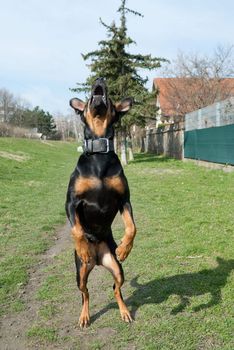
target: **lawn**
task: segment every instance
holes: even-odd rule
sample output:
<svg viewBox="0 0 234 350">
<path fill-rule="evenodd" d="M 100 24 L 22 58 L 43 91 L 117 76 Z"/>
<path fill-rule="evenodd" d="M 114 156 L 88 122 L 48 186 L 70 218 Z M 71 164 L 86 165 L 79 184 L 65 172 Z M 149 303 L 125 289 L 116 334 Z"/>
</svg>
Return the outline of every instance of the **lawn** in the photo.
<svg viewBox="0 0 234 350">
<path fill-rule="evenodd" d="M 73 168 L 77 156 L 75 144 L 55 142 L 44 142 L 22 139 L 6 138 L 0 138 L 0 181 L 1 185 L 0 198 L 0 256 L 1 260 L 0 277 L 0 294 L 1 312 L 14 308 L 20 308 L 20 299 L 17 298 L 17 294 L 22 285 L 26 284 L 28 279 L 28 270 L 32 265 L 36 265 L 40 254 L 44 252 L 53 242 L 55 228 L 65 222 L 64 204 L 66 188 L 69 176 Z"/>
<path fill-rule="evenodd" d="M 81 304 L 75 283 L 72 249 L 68 249 L 55 257 L 53 263 L 45 268 L 41 283 L 34 296 L 38 308 L 35 320 L 26 331 L 31 348 L 70 349 L 158 349 L 162 350 L 175 349 L 197 350 L 204 349 L 230 350 L 234 348 L 233 340 L 233 276 L 234 262 L 233 257 L 234 199 L 234 173 L 225 173 L 219 170 L 210 170 L 176 160 L 162 158 L 151 155 L 136 155 L 134 160 L 125 169 L 130 187 L 135 219 L 138 231 L 134 247 L 131 254 L 123 265 L 126 279 L 123 289 L 123 295 L 135 319 L 132 325 L 127 325 L 122 322 L 113 296 L 111 276 L 103 268 L 98 268 L 90 275 L 89 288 L 91 303 L 91 326 L 86 330 L 79 330 L 77 326 Z M 1 179 L 3 186 L 1 205 L 3 226 L 2 243 L 4 312 L 19 312 L 20 296 L 17 300 L 17 291 L 21 284 L 27 283 L 27 270 L 53 242 L 53 234 L 55 227 L 64 221 L 63 203 L 68 177 L 75 163 L 76 154 L 74 145 L 55 143 L 51 146 L 29 141 L 12 141 L 0 139 L 0 148 L 9 152 L 29 155 L 23 163 L 1 158 Z M 122 235 L 122 226 L 119 220 L 114 225 L 115 236 L 118 241 Z"/>
</svg>

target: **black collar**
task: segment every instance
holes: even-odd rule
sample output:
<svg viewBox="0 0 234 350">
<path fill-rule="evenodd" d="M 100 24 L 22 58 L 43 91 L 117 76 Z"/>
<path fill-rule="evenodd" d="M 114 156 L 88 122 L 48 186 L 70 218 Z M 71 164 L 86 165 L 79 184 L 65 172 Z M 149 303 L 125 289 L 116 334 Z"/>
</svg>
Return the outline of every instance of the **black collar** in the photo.
<svg viewBox="0 0 234 350">
<path fill-rule="evenodd" d="M 83 149 L 85 153 L 91 154 L 96 153 L 108 153 L 112 151 L 114 151 L 114 144 L 113 139 L 103 138 L 100 138 L 96 139 L 84 139 Z"/>
</svg>

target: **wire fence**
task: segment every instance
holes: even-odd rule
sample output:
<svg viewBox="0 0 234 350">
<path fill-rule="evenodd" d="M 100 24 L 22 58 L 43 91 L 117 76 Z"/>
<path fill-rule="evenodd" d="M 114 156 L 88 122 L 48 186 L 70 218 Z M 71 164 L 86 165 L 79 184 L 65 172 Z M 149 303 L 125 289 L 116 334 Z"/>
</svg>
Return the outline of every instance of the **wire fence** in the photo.
<svg viewBox="0 0 234 350">
<path fill-rule="evenodd" d="M 185 130 L 188 131 L 198 129 L 202 129 L 221 126 L 229 125 L 234 124 L 234 97 L 229 98 L 229 99 L 219 102 L 213 104 L 209 106 L 190 113 L 186 114 L 185 119 Z"/>
</svg>

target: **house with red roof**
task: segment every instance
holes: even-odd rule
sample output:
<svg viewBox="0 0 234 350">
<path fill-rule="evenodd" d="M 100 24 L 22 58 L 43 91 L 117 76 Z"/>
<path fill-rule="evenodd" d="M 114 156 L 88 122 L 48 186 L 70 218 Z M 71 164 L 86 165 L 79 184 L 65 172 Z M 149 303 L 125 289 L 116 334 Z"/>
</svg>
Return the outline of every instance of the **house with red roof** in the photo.
<svg viewBox="0 0 234 350">
<path fill-rule="evenodd" d="M 158 92 L 156 103 L 157 109 L 157 124 L 163 123 L 167 124 L 183 122 L 185 114 L 201 108 L 205 107 L 218 101 L 224 100 L 234 95 L 234 78 L 210 79 L 197 78 L 197 77 L 192 78 L 155 78 L 153 82 L 153 90 L 159 91 Z"/>
</svg>

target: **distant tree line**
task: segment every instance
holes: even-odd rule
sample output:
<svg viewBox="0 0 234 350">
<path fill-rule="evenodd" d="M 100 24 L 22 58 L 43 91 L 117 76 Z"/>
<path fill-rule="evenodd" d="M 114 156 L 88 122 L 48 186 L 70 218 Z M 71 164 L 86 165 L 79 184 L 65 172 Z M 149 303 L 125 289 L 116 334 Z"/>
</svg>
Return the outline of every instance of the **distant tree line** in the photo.
<svg viewBox="0 0 234 350">
<path fill-rule="evenodd" d="M 50 113 L 45 111 L 38 106 L 32 109 L 27 102 L 19 98 L 17 98 L 10 92 L 3 87 L 0 91 L 0 121 L 4 123 L 10 124 L 13 126 L 17 126 L 23 128 L 29 128 L 27 129 L 37 128 L 37 132 L 40 133 L 48 138 L 59 138 L 58 132 L 56 129 L 56 125 L 53 117 Z"/>
</svg>

